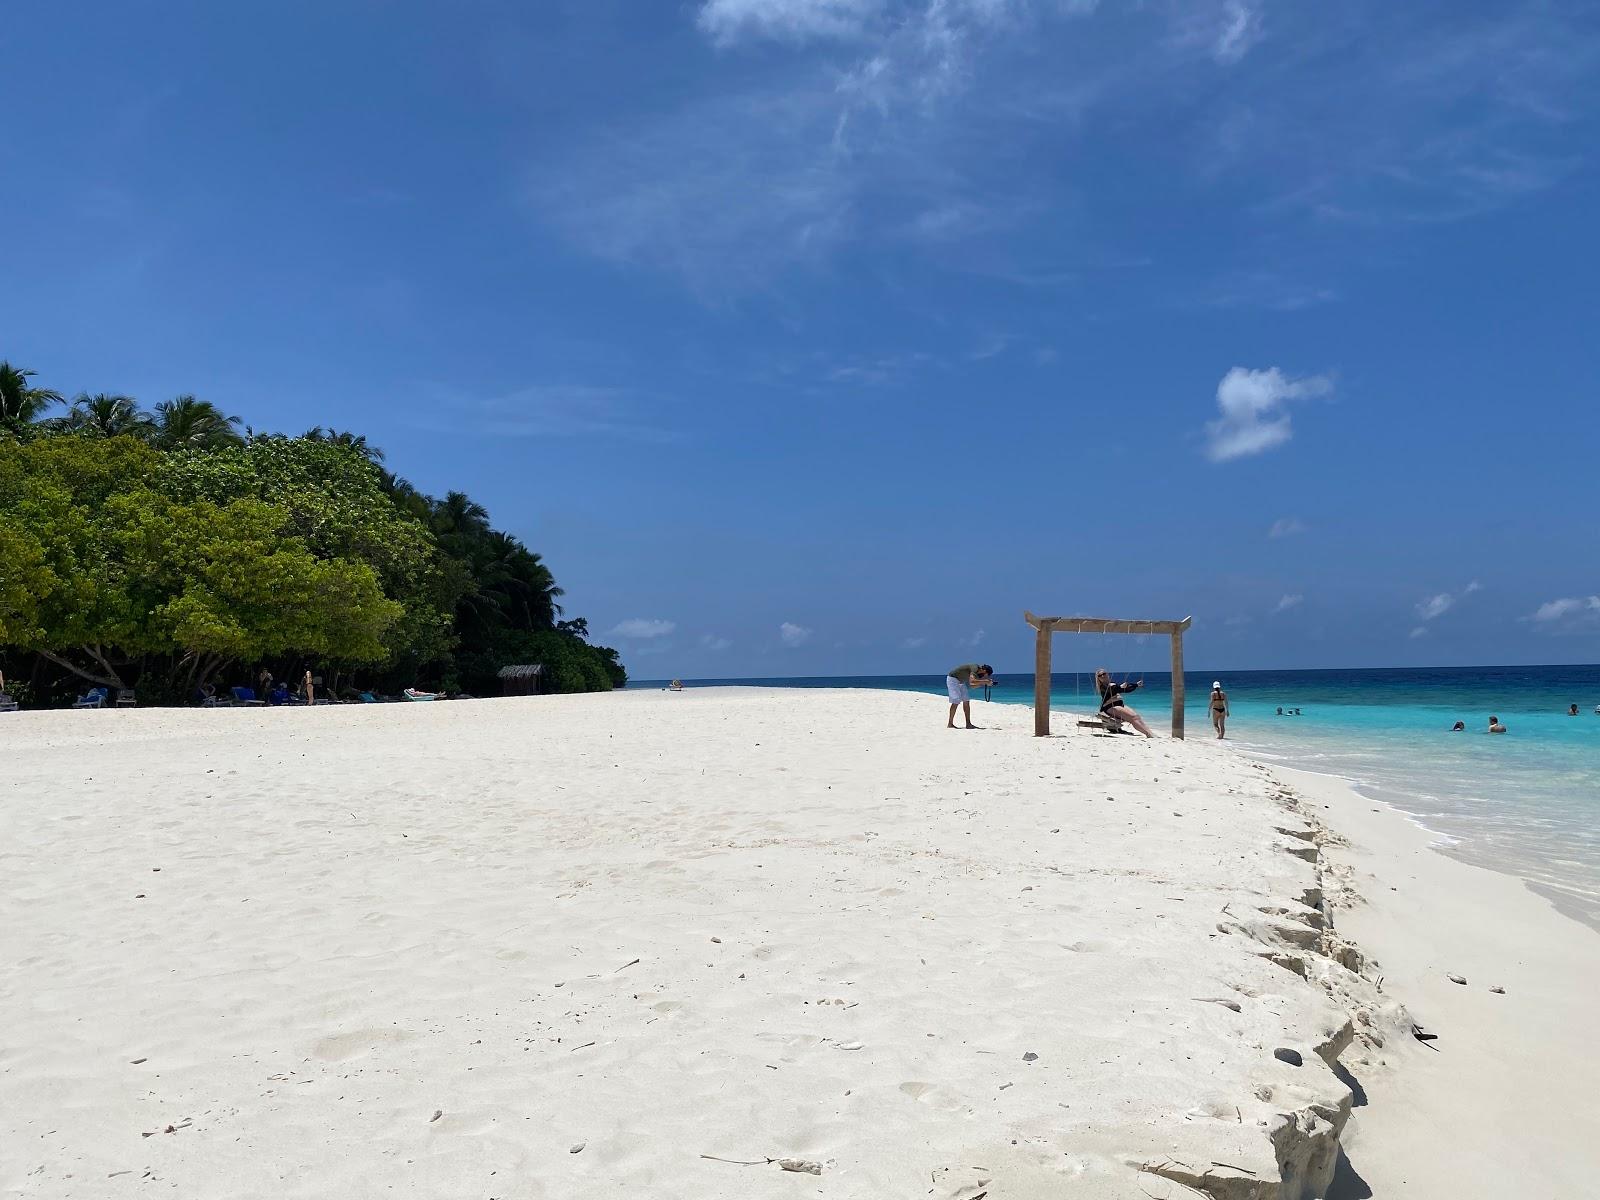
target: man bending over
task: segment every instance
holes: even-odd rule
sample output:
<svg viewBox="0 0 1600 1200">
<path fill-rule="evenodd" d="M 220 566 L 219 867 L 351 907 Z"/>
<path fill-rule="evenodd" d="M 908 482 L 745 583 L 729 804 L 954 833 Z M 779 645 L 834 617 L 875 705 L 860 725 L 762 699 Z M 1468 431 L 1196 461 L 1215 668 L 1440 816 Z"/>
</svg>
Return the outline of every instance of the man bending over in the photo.
<svg viewBox="0 0 1600 1200">
<path fill-rule="evenodd" d="M 947 675 L 947 690 L 950 703 L 947 727 L 956 728 L 954 721 L 957 709 L 961 708 L 966 729 L 976 729 L 970 718 L 970 688 L 993 683 L 993 668 L 987 664 L 972 664 L 968 663 L 952 669 Z"/>
</svg>

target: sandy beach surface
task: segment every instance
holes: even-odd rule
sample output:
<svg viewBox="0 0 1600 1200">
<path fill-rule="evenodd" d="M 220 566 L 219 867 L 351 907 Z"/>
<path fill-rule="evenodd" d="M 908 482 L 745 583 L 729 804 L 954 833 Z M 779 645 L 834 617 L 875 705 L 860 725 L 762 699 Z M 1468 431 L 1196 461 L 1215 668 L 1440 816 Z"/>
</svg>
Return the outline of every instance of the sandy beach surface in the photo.
<svg viewBox="0 0 1600 1200">
<path fill-rule="evenodd" d="M 0 956 L 0 1195 L 26 1197 L 937 1197 L 1216 1197 L 1581 1195 L 1600 1174 L 1590 1030 L 1599 940 L 1511 880 L 1443 859 L 1414 825 L 1330 782 L 1272 772 L 1213 742 L 1094 737 L 1060 719 L 1061 737 L 1032 739 L 1028 709 L 976 705 L 980 732 L 947 732 L 941 699 L 890 692 L 717 690 L 297 710 L 22 713 L 0 717 Z"/>
</svg>

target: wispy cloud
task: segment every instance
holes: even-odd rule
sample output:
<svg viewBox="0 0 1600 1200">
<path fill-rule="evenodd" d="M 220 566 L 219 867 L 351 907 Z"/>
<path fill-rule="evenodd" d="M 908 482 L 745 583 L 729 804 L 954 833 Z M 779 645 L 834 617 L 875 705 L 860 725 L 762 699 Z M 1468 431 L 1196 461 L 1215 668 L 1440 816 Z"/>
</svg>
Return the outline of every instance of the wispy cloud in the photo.
<svg viewBox="0 0 1600 1200">
<path fill-rule="evenodd" d="M 1296 209 L 1325 223 L 1398 224 L 1460 220 L 1482 214 L 1557 184 L 1580 166 L 1584 136 L 1577 108 L 1593 95 L 1593 76 L 1600 63 L 1600 38 L 1581 3 L 1552 1 L 1501 6 L 1486 15 L 1439 9 L 1448 19 L 1434 25 L 1412 5 L 1318 10 L 1290 56 L 1274 64 L 1274 78 L 1295 83 L 1282 102 L 1252 104 L 1253 132 L 1239 147 L 1239 163 L 1276 164 L 1279 184 L 1273 205 Z M 1309 112 L 1304 101 L 1339 86 L 1342 104 Z M 1316 121 L 1316 137 L 1306 138 L 1307 121 Z M 1364 81 L 1360 88 L 1342 87 L 1355 77 Z"/>
<path fill-rule="evenodd" d="M 494 397 L 448 396 L 425 412 L 414 412 L 410 421 L 417 427 L 444 433 L 473 433 L 507 437 L 573 437 L 596 436 L 655 442 L 679 442 L 683 435 L 653 423 L 642 414 L 639 396 L 627 390 L 609 387 L 565 384 L 533 385 Z"/>
<path fill-rule="evenodd" d="M 902 649 L 918 649 L 926 645 L 929 640 L 925 637 L 919 636 L 905 638 L 901 643 Z"/>
<path fill-rule="evenodd" d="M 730 648 L 733 644 L 731 640 L 721 636 L 709 633 L 702 636 L 699 643 L 701 648 L 708 651 L 717 652 Z"/>
<path fill-rule="evenodd" d="M 903 383 L 915 372 L 936 364 L 938 360 L 933 355 L 923 352 L 899 352 L 871 355 L 859 355 L 853 356 L 828 368 L 825 374 L 826 381 L 833 384 L 883 386 Z"/>
<path fill-rule="evenodd" d="M 1304 596 L 1300 594 L 1284 594 L 1273 610 L 1274 615 L 1285 612 L 1297 607 L 1303 603 Z"/>
<path fill-rule="evenodd" d="M 706 0 L 696 17 L 699 27 L 719 44 L 730 45 L 742 37 L 773 38 L 801 41 L 813 38 L 859 37 L 870 18 L 883 8 L 883 0 Z"/>
<path fill-rule="evenodd" d="M 1288 402 L 1330 394 L 1333 389 L 1332 378 L 1322 375 L 1298 378 L 1286 376 L 1276 367 L 1260 370 L 1235 367 L 1224 376 L 1216 389 L 1216 400 L 1221 416 L 1206 425 L 1206 454 L 1216 463 L 1262 453 L 1285 443 L 1292 437 L 1291 420 L 1287 408 Z"/>
<path fill-rule="evenodd" d="M 1178 0 L 1102 6 L 1083 0 L 701 0 L 679 9 L 701 34 L 707 61 L 685 100 L 610 114 L 604 125 L 580 123 L 531 170 L 526 193 L 533 211 L 588 252 L 610 261 L 678 273 L 708 301 L 764 289 L 780 274 L 823 268 L 843 251 L 864 246 L 997 277 L 1027 272 L 1052 289 L 1072 285 L 1096 250 L 1062 214 L 1091 208 L 1098 192 L 1094 164 L 1079 154 L 1110 127 L 1158 156 L 1177 198 L 1187 189 L 1238 198 L 1275 249 L 1272 268 L 1225 278 L 1205 302 L 1298 309 L 1335 299 L 1339 290 L 1321 269 L 1278 264 L 1284 233 L 1317 224 L 1320 245 L 1337 226 L 1462 219 L 1557 185 L 1586 161 L 1600 39 L 1581 0 L 1540 0 L 1480 13 L 1356 0 L 1344 5 L 1268 5 L 1267 0 Z M 1024 232 L 1026 256 L 1001 241 Z"/>
<path fill-rule="evenodd" d="M 1543 628 L 1557 628 L 1565 625 L 1581 623 L 1586 624 L 1600 619 L 1600 595 L 1590 595 L 1586 597 L 1569 597 L 1556 599 L 1543 604 L 1528 618 Z"/>
<path fill-rule="evenodd" d="M 1284 517 L 1275 521 L 1268 531 L 1268 539 L 1279 539 L 1298 535 L 1306 532 L 1307 526 L 1297 518 L 1291 517 Z"/>
<path fill-rule="evenodd" d="M 780 639 L 785 646 L 792 647 L 798 647 L 810 640 L 814 633 L 812 629 L 787 621 L 781 624 L 779 628 Z"/>
<path fill-rule="evenodd" d="M 1440 593 L 1424 600 L 1416 606 L 1418 615 L 1424 620 L 1432 620 L 1449 610 L 1455 604 L 1455 598 L 1447 593 Z"/>
<path fill-rule="evenodd" d="M 1259 10 L 1253 5 L 1240 0 L 1226 0 L 1222 7 L 1220 23 L 1211 42 L 1211 54 L 1220 64 L 1231 65 L 1240 61 L 1263 37 L 1262 19 Z"/>
<path fill-rule="evenodd" d="M 1425 626 L 1417 626 L 1410 631 L 1409 638 L 1416 639 L 1424 637 L 1428 635 L 1429 631 Z"/>
<path fill-rule="evenodd" d="M 986 638 L 986 630 L 979 628 L 969 637 L 962 640 L 962 644 L 975 647 L 981 644 Z"/>
<path fill-rule="evenodd" d="M 1481 583 L 1475 580 L 1464 587 L 1459 594 L 1443 592 L 1425 598 L 1416 605 L 1417 614 L 1424 621 L 1432 621 L 1451 609 L 1463 598 L 1481 590 Z"/>
<path fill-rule="evenodd" d="M 1056 216 L 1053 203 L 1031 196 L 1032 183 L 1015 177 L 1003 192 L 992 187 L 992 173 L 1017 152 L 1002 139 L 954 136 L 971 112 L 958 104 L 975 82 L 974 62 L 1005 35 L 1027 24 L 1081 16 L 1094 8 L 1083 3 L 1036 5 L 1027 0 L 708 0 L 695 10 L 698 28 L 726 53 L 748 42 L 786 42 L 791 53 L 738 90 L 708 90 L 679 107 L 645 113 L 574 141 L 559 163 L 542 160 L 528 178 L 525 197 L 534 211 L 600 259 L 678 272 L 702 298 L 714 302 L 762 287 L 781 272 L 825 262 L 843 247 L 860 242 L 915 241 L 937 254 L 954 242 L 993 235 L 1024 219 Z M 994 120 L 1014 115 L 990 104 L 984 111 Z"/>
<path fill-rule="evenodd" d="M 676 630 L 676 624 L 672 621 L 657 619 L 635 618 L 623 620 L 607 632 L 606 636 L 634 640 L 654 639 L 670 635 Z"/>
</svg>

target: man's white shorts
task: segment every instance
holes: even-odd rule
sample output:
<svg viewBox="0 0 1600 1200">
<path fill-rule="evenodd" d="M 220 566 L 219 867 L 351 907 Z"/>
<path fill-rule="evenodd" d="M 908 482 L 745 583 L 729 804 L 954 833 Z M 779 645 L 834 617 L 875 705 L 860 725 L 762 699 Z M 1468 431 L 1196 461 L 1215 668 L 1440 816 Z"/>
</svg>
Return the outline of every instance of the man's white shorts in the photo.
<svg viewBox="0 0 1600 1200">
<path fill-rule="evenodd" d="M 967 685 L 953 676 L 947 676 L 947 690 L 950 704 L 958 704 L 969 700 L 969 690 Z"/>
</svg>

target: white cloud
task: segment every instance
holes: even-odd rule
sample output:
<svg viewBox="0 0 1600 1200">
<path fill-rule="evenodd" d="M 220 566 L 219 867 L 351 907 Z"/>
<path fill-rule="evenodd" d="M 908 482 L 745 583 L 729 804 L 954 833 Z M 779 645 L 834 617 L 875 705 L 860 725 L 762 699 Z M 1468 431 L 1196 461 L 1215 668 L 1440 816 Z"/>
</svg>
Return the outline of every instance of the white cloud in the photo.
<svg viewBox="0 0 1600 1200">
<path fill-rule="evenodd" d="M 643 420 L 637 396 L 622 389 L 587 385 L 537 384 L 497 396 L 483 397 L 441 396 L 442 404 L 432 404 L 426 412 L 413 415 L 411 421 L 416 427 L 443 433 L 474 433 L 508 437 L 563 437 L 606 436 L 651 442 L 679 441 L 681 435 Z M 440 414 L 446 406 L 453 411 Z"/>
<path fill-rule="evenodd" d="M 1274 614 L 1285 612 L 1298 606 L 1303 603 L 1304 597 L 1300 594 L 1284 594 L 1274 609 Z"/>
<path fill-rule="evenodd" d="M 1321 231 L 1353 225 L 1455 220 L 1514 202 L 1580 172 L 1588 158 L 1592 82 L 1600 39 L 1580 0 L 1538 0 L 1460 19 L 1448 5 L 1420 16 L 1408 5 L 1273 5 L 1264 0 L 1169 0 L 1097 6 L 1084 0 L 696 0 L 673 7 L 704 43 L 758 53 L 674 62 L 672 98 L 625 88 L 606 106 L 576 106 L 565 129 L 540 129 L 528 156 L 527 200 L 535 215 L 590 254 L 681 275 L 704 300 L 769 289 L 775 277 L 849 253 L 880 249 L 1003 279 L 1027 271 L 1053 289 L 1095 269 L 1083 222 L 1070 216 L 1116 200 L 1101 191 L 1096 155 L 1113 129 L 1116 145 L 1139 145 L 1172 187 L 1166 203 L 1184 205 L 1197 185 L 1257 198 L 1223 293 L 1243 292 L 1234 302 L 1292 308 L 1326 302 L 1339 292 L 1324 260 L 1293 251 L 1308 217 Z M 998 228 L 992 214 L 1017 196 L 1027 204 Z M 1239 73 L 1238 86 L 1217 87 L 1217 62 Z M 538 89 L 541 74 L 520 69 L 516 86 Z M 1184 281 L 1167 275 L 1162 288 L 1169 294 Z"/>
<path fill-rule="evenodd" d="M 1425 621 L 1434 619 L 1450 609 L 1455 604 L 1455 597 L 1447 593 L 1439 593 L 1420 602 L 1416 606 L 1417 613 Z"/>
<path fill-rule="evenodd" d="M 671 621 L 656 619 L 635 618 L 621 621 L 604 636 L 641 640 L 660 638 L 672 634 L 676 628 L 676 624 Z"/>
<path fill-rule="evenodd" d="M 926 645 L 928 640 L 926 637 L 908 637 L 903 640 L 901 644 L 903 649 L 917 649 Z"/>
<path fill-rule="evenodd" d="M 1268 537 L 1273 540 L 1296 535 L 1306 532 L 1307 526 L 1297 518 L 1288 517 L 1277 519 L 1268 531 Z"/>
<path fill-rule="evenodd" d="M 704 634 L 700 640 L 701 648 L 710 651 L 721 651 L 730 647 L 732 643 L 729 639 L 713 634 Z"/>
<path fill-rule="evenodd" d="M 781 623 L 779 629 L 780 637 L 785 646 L 798 647 L 808 641 L 813 635 L 813 630 L 788 621 Z"/>
<path fill-rule="evenodd" d="M 1532 616 L 1532 620 L 1545 624 L 1552 624 L 1574 616 L 1588 616 L 1600 613 L 1600 595 L 1591 595 L 1587 597 L 1573 597 L 1556 599 L 1540 606 Z"/>
<path fill-rule="evenodd" d="M 1425 627 L 1419 626 L 1413 628 L 1410 633 L 1410 638 L 1415 639 L 1427 636 L 1429 630 Z"/>
<path fill-rule="evenodd" d="M 1235 367 L 1226 374 L 1217 387 L 1216 398 L 1221 417 L 1206 425 L 1207 442 L 1206 453 L 1216 463 L 1261 453 L 1287 442 L 1292 435 L 1290 418 L 1284 407 L 1291 401 L 1327 395 L 1334 389 L 1331 378 L 1324 375 L 1294 378 L 1285 375 L 1276 367 L 1260 370 Z"/>
<path fill-rule="evenodd" d="M 1464 587 L 1459 595 L 1443 592 L 1426 598 L 1416 604 L 1416 611 L 1423 621 L 1431 621 L 1453 608 L 1460 600 L 1482 589 L 1482 584 L 1475 580 Z"/>
<path fill-rule="evenodd" d="M 859 37 L 867 23 L 883 6 L 882 0 L 705 0 L 697 17 L 698 26 L 720 45 L 730 44 L 745 36 L 801 41 L 816 38 Z"/>
<path fill-rule="evenodd" d="M 980 628 L 973 633 L 970 638 L 964 640 L 963 644 L 970 645 L 975 647 L 981 644 L 986 637 L 986 631 Z"/>
<path fill-rule="evenodd" d="M 1211 52 L 1216 61 L 1225 65 L 1237 63 L 1260 41 L 1263 35 L 1260 13 L 1242 0 L 1227 0 Z"/>
</svg>

